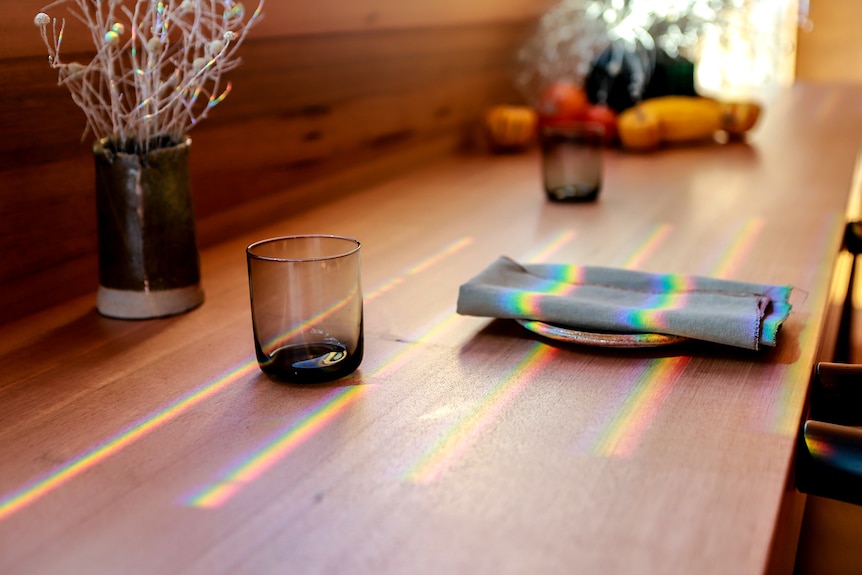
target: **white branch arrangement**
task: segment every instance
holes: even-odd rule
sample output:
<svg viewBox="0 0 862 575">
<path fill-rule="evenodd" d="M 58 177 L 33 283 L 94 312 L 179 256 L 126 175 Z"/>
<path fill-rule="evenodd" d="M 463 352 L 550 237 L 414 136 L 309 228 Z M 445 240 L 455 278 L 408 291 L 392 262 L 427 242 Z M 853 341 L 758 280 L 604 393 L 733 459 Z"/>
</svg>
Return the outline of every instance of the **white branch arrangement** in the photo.
<svg viewBox="0 0 862 575">
<path fill-rule="evenodd" d="M 57 0 L 37 14 L 34 21 L 47 48 L 50 66 L 58 71 L 58 84 L 68 87 L 73 100 L 86 114 L 87 128 L 98 140 L 107 140 L 117 152 L 146 154 L 150 149 L 178 144 L 190 129 L 205 117 L 211 109 L 224 100 L 231 90 L 231 83 L 222 84 L 222 74 L 240 65 L 236 53 L 249 30 L 261 19 L 262 0 L 248 18 L 242 4 L 231 0 L 127 0 Z M 69 12 L 89 29 L 96 52 L 90 63 L 62 62 L 60 52 L 66 21 L 50 17 L 46 12 L 61 5 L 68 5 Z"/>
</svg>

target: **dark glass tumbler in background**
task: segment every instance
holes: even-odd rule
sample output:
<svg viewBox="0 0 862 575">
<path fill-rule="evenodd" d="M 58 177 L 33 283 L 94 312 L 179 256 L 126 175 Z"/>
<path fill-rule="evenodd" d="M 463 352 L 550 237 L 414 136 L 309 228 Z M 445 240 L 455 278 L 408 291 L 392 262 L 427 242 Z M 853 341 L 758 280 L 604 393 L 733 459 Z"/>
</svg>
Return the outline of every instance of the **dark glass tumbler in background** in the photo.
<svg viewBox="0 0 862 575">
<path fill-rule="evenodd" d="M 603 156 L 605 133 L 604 127 L 600 124 L 583 122 L 556 124 L 546 124 L 541 127 L 540 134 L 544 187 L 548 200 L 564 202 L 587 202 L 596 200 L 601 189 Z"/>
<path fill-rule="evenodd" d="M 262 371 L 274 379 L 290 383 L 316 383 L 330 381 L 349 375 L 360 365 L 363 354 L 363 305 L 360 268 L 360 244 L 356 239 L 327 235 L 305 235 L 275 238 L 253 243 L 246 249 L 255 348 L 258 363 Z"/>
</svg>

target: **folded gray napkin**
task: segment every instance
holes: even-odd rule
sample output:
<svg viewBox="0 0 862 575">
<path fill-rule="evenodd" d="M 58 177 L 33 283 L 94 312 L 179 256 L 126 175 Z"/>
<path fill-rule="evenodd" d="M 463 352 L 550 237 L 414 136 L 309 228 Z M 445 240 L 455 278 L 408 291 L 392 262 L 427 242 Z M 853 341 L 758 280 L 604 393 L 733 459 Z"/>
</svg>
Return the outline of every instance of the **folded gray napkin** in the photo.
<svg viewBox="0 0 862 575">
<path fill-rule="evenodd" d="M 779 328 L 791 311 L 789 300 L 791 287 L 766 285 L 679 274 L 657 274 L 621 269 L 563 264 L 520 264 L 507 257 L 501 257 L 478 275 L 460 287 L 457 308 L 459 314 L 489 317 L 536 320 L 580 330 L 626 333 L 656 333 L 673 335 L 756 350 L 762 345 L 775 346 Z"/>
</svg>

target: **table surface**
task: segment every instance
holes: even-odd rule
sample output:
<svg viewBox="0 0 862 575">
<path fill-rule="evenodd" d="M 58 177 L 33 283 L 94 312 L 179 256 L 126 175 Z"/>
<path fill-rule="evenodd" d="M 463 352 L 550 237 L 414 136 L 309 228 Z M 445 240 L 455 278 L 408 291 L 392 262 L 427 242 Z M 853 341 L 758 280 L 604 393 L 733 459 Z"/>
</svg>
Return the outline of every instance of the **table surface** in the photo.
<svg viewBox="0 0 862 575">
<path fill-rule="evenodd" d="M 804 412 L 810 371 L 831 331 L 833 280 L 862 128 L 862 94 L 857 87 L 797 85 L 768 103 L 763 121 L 747 142 L 680 148 L 647 155 L 608 153 L 604 190 L 596 204 L 553 204 L 543 198 L 537 154 L 451 158 L 296 215 L 285 209 L 281 221 L 201 252 L 205 304 L 193 312 L 170 319 L 130 322 L 100 317 L 90 296 L 0 328 L 0 570 L 4 573 L 761 573 L 792 558 L 793 547 L 779 545 L 784 521 L 794 527 L 786 508 L 798 427 Z M 458 287 L 502 254 L 523 262 L 564 262 L 705 275 L 795 286 L 792 312 L 775 348 L 754 352 L 701 343 L 637 350 L 619 350 L 551 344 L 510 321 L 460 316 L 454 313 Z M 353 235 L 362 242 L 366 343 L 364 362 L 354 375 L 330 385 L 299 387 L 267 380 L 254 364 L 244 246 L 262 237 L 313 232 Z"/>
</svg>

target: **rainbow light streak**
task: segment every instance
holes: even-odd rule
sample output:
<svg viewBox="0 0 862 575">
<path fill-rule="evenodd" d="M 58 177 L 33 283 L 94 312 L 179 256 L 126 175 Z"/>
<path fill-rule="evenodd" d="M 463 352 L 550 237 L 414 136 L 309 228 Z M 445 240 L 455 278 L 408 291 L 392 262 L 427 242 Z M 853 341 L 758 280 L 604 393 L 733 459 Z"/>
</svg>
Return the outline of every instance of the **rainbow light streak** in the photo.
<svg viewBox="0 0 862 575">
<path fill-rule="evenodd" d="M 770 431 L 787 436 L 792 436 L 797 433 L 799 424 L 798 415 L 794 417 L 796 410 L 791 408 L 798 400 L 798 393 L 806 393 L 806 386 L 800 386 L 798 382 L 807 382 L 811 376 L 810 369 L 797 359 L 789 366 L 783 378 L 778 397 L 767 406 L 769 417 L 763 418 L 763 422 Z M 824 219 L 821 233 L 817 234 L 819 241 L 812 247 L 809 260 L 813 265 L 806 265 L 804 269 L 809 271 L 808 278 L 800 285 L 823 286 L 807 295 L 811 302 L 823 301 L 830 288 L 829 276 L 833 273 L 833 268 L 823 268 L 815 264 L 830 256 L 834 238 L 839 237 L 843 232 L 845 219 L 840 213 Z M 817 348 L 817 332 L 812 322 L 806 321 L 799 335 L 799 348 L 812 350 Z M 835 286 L 844 289 L 849 279 L 847 275 L 839 279 L 836 274 Z M 784 365 L 775 365 L 775 369 L 785 369 Z M 850 255 L 844 252 L 844 256 L 850 259 Z M 843 292 L 835 298 L 843 297 Z M 817 277 L 818 269 L 821 277 Z"/>
<path fill-rule="evenodd" d="M 231 17 L 239 15 L 240 17 L 243 13 L 244 7 L 240 4 L 234 4 L 229 11 L 224 14 L 232 16 Z"/>
<path fill-rule="evenodd" d="M 168 406 L 29 484 L 0 498 L 0 521 L 31 504 L 75 477 L 98 464 L 195 405 L 208 398 L 257 369 L 257 359 L 252 359 L 219 378 L 183 396 Z M 245 464 L 249 469 L 256 468 L 262 469 L 265 461 L 273 461 L 293 448 L 293 442 L 297 443 L 321 427 L 354 399 L 353 394 L 358 395 L 365 387 L 346 389 L 342 395 L 333 397 L 327 405 L 305 418 L 302 426 L 296 425 L 283 436 L 277 445 L 273 442 L 266 451 L 267 455 L 259 453 Z M 195 496 L 196 505 L 204 506 L 208 502 L 222 502 L 238 489 L 238 484 L 230 490 L 220 483 Z M 425 269 L 443 257 L 458 250 L 472 242 L 472 238 L 462 238 L 435 255 L 408 270 L 408 275 Z M 150 102 L 148 98 L 137 107 L 142 108 Z M 251 471 L 244 471 L 242 476 L 246 478 Z M 449 319 L 459 319 L 454 313 Z M 444 327 L 445 321 L 439 324 Z"/>
<path fill-rule="evenodd" d="M 281 347 L 296 336 L 306 331 L 312 326 L 322 321 L 347 306 L 353 301 L 356 294 L 357 288 L 354 288 L 347 296 L 336 302 L 331 306 L 305 321 L 294 325 L 290 330 L 276 335 L 266 342 L 266 349 L 277 348 Z"/>
<path fill-rule="evenodd" d="M 420 482 L 433 481 L 464 451 L 520 391 L 534 373 L 541 370 L 557 349 L 537 344 L 509 376 L 503 379 L 471 417 L 465 419 L 454 429 L 437 443 L 435 447 L 407 471 L 406 475 L 409 479 Z M 370 375 L 377 378 L 401 365 L 420 348 L 416 344 L 429 340 L 467 320 L 453 312 L 446 311 L 442 319 L 420 333 L 415 339 L 413 344 L 393 354 Z M 572 229 L 562 232 L 548 244 L 526 258 L 532 261 L 542 261 L 573 240 L 577 235 Z M 378 295 L 390 288 L 388 284 L 377 290 Z M 428 265 L 420 264 L 411 270 L 424 269 Z M 449 247 L 452 252 L 463 239 Z"/>
<path fill-rule="evenodd" d="M 324 427 L 368 391 L 369 385 L 355 385 L 335 390 L 307 412 L 299 417 L 281 430 L 259 450 L 225 472 L 219 480 L 195 492 L 184 500 L 185 505 L 201 508 L 215 508 L 221 506 L 242 488 L 259 477 L 284 457 Z"/>
<path fill-rule="evenodd" d="M 733 275 L 752 248 L 765 225 L 765 220 L 761 218 L 755 218 L 746 222 L 722 258 L 717 262 L 710 275 L 720 278 L 727 278 Z"/>
<path fill-rule="evenodd" d="M 161 410 L 123 431 L 94 448 L 60 466 L 53 471 L 14 492 L 0 498 L 0 522 L 20 510 L 121 450 L 195 405 L 212 396 L 257 368 L 256 361 L 252 360 L 240 366 L 214 381 L 188 393 Z"/>
<path fill-rule="evenodd" d="M 636 329 L 646 332 L 656 332 L 663 333 L 667 327 L 665 319 L 667 311 L 683 308 L 688 298 L 688 292 L 693 289 L 693 282 L 690 277 L 674 274 L 665 274 L 656 277 L 655 295 L 650 296 L 642 308 L 627 311 L 622 313 L 621 320 Z"/>
<path fill-rule="evenodd" d="M 596 441 L 592 450 L 597 455 L 608 457 L 626 457 L 632 455 L 639 444 L 643 435 L 655 418 L 664 400 L 690 361 L 688 356 L 650 359 L 647 366 L 640 375 L 631 393 L 616 415 Z"/>
<path fill-rule="evenodd" d="M 434 340 L 442 333 L 452 330 L 458 325 L 469 320 L 468 318 L 459 315 L 453 311 L 446 309 L 441 320 L 431 323 L 430 326 L 421 331 L 413 338 L 411 344 L 391 354 L 376 368 L 370 374 L 371 377 L 379 377 L 393 371 L 404 364 L 416 353 L 421 349 L 417 344 Z"/>
<path fill-rule="evenodd" d="M 832 445 L 827 442 L 807 435 L 804 439 L 806 446 L 811 454 L 816 459 L 822 459 L 828 461 L 834 458 L 835 454 L 835 451 Z"/>
<path fill-rule="evenodd" d="M 411 467 L 405 474 L 406 479 L 417 483 L 428 484 L 440 477 L 476 440 L 483 431 L 500 416 L 504 410 L 526 387 L 547 364 L 559 353 L 559 349 L 536 342 L 532 348 L 500 383 L 489 391 L 486 396 L 477 407 L 458 422 Z"/>
<path fill-rule="evenodd" d="M 524 315 L 531 315 L 535 317 L 540 313 L 540 303 L 543 295 L 565 295 L 573 292 L 583 280 L 583 270 L 581 266 L 575 265 L 559 266 L 559 276 L 542 285 L 541 289 L 535 292 L 526 292 L 514 293 L 502 296 L 505 300 L 499 303 L 506 308 Z M 530 255 L 525 257 L 525 261 L 538 262 L 544 261 L 574 239 L 577 235 L 574 230 L 565 230 L 546 245 Z"/>
<path fill-rule="evenodd" d="M 673 230 L 673 226 L 669 224 L 663 224 L 656 226 L 634 253 L 624 260 L 622 267 L 629 269 L 638 269 L 646 259 L 648 259 L 661 245 L 667 238 Z"/>
<path fill-rule="evenodd" d="M 196 73 L 194 78 L 192 79 L 196 78 L 201 75 L 204 71 L 210 68 L 215 64 L 217 58 L 213 58 L 209 60 L 202 66 L 201 70 Z"/>
<path fill-rule="evenodd" d="M 514 313 L 528 317 L 541 317 L 541 301 L 549 296 L 569 295 L 579 288 L 583 281 L 583 267 L 576 265 L 559 266 L 559 276 L 551 280 L 543 280 L 536 284 L 535 291 L 513 291 L 500 295 L 500 305 L 505 309 L 510 310 Z"/>
<path fill-rule="evenodd" d="M 559 285 L 551 285 L 550 293 L 556 294 L 569 292 L 571 284 L 583 284 L 585 280 L 585 266 L 573 264 L 555 266 L 547 272 L 552 275 L 551 280 Z"/>
<path fill-rule="evenodd" d="M 198 491 L 186 499 L 186 505 L 203 508 L 213 508 L 221 506 L 246 485 L 251 482 L 323 427 L 368 389 L 368 385 L 351 387 L 336 391 L 308 413 L 282 431 L 264 447 L 245 459 L 223 475 L 222 479 Z M 427 269 L 447 256 L 458 251 L 473 242 L 472 237 L 464 237 L 443 248 L 443 249 L 408 269 L 403 276 L 394 279 L 399 280 Z M 448 319 L 438 323 L 427 332 L 432 333 L 445 328 L 453 322 L 464 319 L 450 312 Z M 366 302 L 389 289 L 399 281 L 390 281 L 365 298 Z M 391 368 L 395 362 L 389 360 L 371 374 L 376 377 L 387 368 Z M 328 310 L 323 313 L 330 313 L 335 310 Z M 416 347 L 412 346 L 406 349 L 411 350 Z"/>
<path fill-rule="evenodd" d="M 552 255 L 575 238 L 578 234 L 573 230 L 564 230 L 549 243 L 532 254 L 525 256 L 525 261 L 536 262 L 544 262 Z"/>
<path fill-rule="evenodd" d="M 207 105 L 208 109 L 214 107 L 223 101 L 228 95 L 232 89 L 232 85 L 229 81 L 225 89 L 218 97 L 214 99 L 210 99 Z"/>
<path fill-rule="evenodd" d="M 258 477 L 335 417 L 370 387 L 366 385 L 351 387 L 335 392 L 307 415 L 301 418 L 281 432 L 264 447 L 224 474 L 222 479 L 196 492 L 186 499 L 186 505 L 202 508 L 213 508 L 221 506 L 246 485 Z M 485 421 L 484 425 L 473 424 L 473 437 L 477 435 L 507 403 L 517 395 L 525 382 L 518 386 L 517 374 L 524 378 L 529 369 L 530 376 L 542 367 L 556 350 L 536 344 L 534 350 L 519 364 L 514 373 L 503 381 L 491 398 L 496 400 L 496 407 L 487 399 L 484 408 L 476 411 L 484 414 L 478 423 Z M 449 255 L 455 253 L 473 242 L 473 237 L 463 237 L 410 268 L 406 272 L 381 286 L 365 298 L 366 303 L 387 291 L 407 277 L 422 272 Z M 442 320 L 434 323 L 417 338 L 417 343 L 442 332 L 466 319 L 448 310 Z M 403 362 L 418 347 L 414 344 L 391 356 L 381 365 L 371 373 L 371 377 L 378 377 Z M 542 251 L 548 255 L 575 237 L 572 231 L 563 234 Z M 434 468 L 438 473 L 443 471 L 441 465 L 444 461 L 439 460 Z M 449 463 L 457 454 L 453 452 L 445 461 Z M 463 442 L 458 454 L 469 445 Z"/>
<path fill-rule="evenodd" d="M 474 241 L 473 237 L 465 236 L 444 247 L 427 258 L 414 265 L 401 274 L 396 276 L 375 289 L 365 296 L 365 301 L 369 302 L 401 283 L 408 277 L 419 273 L 429 268 L 445 258 L 459 251 L 470 244 Z"/>
<path fill-rule="evenodd" d="M 657 412 L 667 392 L 689 361 L 688 357 L 655 359 L 641 375 L 632 395 L 624 402 L 619 411 L 595 444 L 593 450 L 597 454 L 607 456 L 625 456 L 632 453 Z M 734 272 L 749 252 L 765 223 L 763 219 L 753 219 L 746 222 L 722 257 L 718 261 L 712 274 L 717 277 L 726 277 Z M 661 316 L 656 309 L 633 310 L 629 319 L 637 326 L 644 328 L 652 327 L 655 331 L 660 331 Z M 656 301 L 654 307 L 670 309 L 684 302 L 680 299 L 673 301 L 673 295 L 662 301 Z M 639 265 L 645 257 L 639 252 L 628 260 L 629 266 Z M 667 232 L 662 227 L 651 238 L 666 237 Z M 644 243 L 644 248 L 655 245 L 654 240 Z M 674 286 L 685 290 L 684 285 Z"/>
<path fill-rule="evenodd" d="M 169 22 L 162 17 L 165 15 L 165 7 L 163 2 L 158 2 L 156 7 L 158 18 L 155 19 L 155 24 L 152 30 L 159 30 L 161 43 L 167 43 L 167 30 Z"/>
<path fill-rule="evenodd" d="M 243 487 L 251 482 L 334 418 L 371 385 L 367 384 L 362 386 L 354 386 L 334 393 L 317 407 L 281 432 L 264 447 L 224 474 L 222 479 L 196 492 L 184 500 L 186 505 L 203 508 L 215 508 L 224 504 Z M 402 363 L 418 347 L 411 345 L 400 352 L 393 354 L 382 364 L 370 373 L 369 377 L 378 377 Z M 446 319 L 434 325 L 423 335 L 423 339 L 427 336 L 447 329 L 464 318 L 453 313 L 449 313 Z"/>
<path fill-rule="evenodd" d="M 806 446 L 813 459 L 835 469 L 858 476 L 862 471 L 862 459 L 853 439 L 843 437 L 838 433 L 827 431 L 827 438 L 813 436 L 806 434 L 804 438 Z"/>
<path fill-rule="evenodd" d="M 460 324 L 469 320 L 448 309 L 442 315 L 441 319 L 431 322 L 430 327 L 422 328 L 412 339 L 414 344 L 388 356 L 390 357 L 370 374 L 373 378 L 392 371 L 406 362 L 417 349 L 416 344 L 423 342 L 434 341 L 440 334 L 453 330 Z M 540 261 L 548 257 L 575 238 L 576 233 L 570 229 L 561 233 L 547 245 L 541 248 L 532 256 L 527 259 Z M 444 256 L 459 250 L 463 247 L 472 243 L 473 238 L 462 238 L 421 263 L 409 269 L 405 275 L 409 275 L 425 269 L 440 259 Z M 394 285 L 403 281 L 402 276 L 388 282 L 373 292 L 366 300 L 366 302 L 386 292 Z M 572 269 L 580 269 L 573 265 Z"/>
<path fill-rule="evenodd" d="M 527 355 L 521 360 L 508 376 L 503 378 L 497 386 L 489 392 L 486 398 L 470 416 L 464 418 L 444 436 L 412 466 L 406 472 L 405 477 L 409 480 L 421 483 L 429 483 L 441 475 L 477 439 L 479 435 L 503 410 L 547 363 L 558 350 L 537 342 Z M 546 245 L 524 259 L 528 261 L 543 261 L 574 239 L 577 234 L 572 230 L 564 230 Z M 450 314 L 416 338 L 416 343 L 428 340 L 433 336 L 467 319 L 454 313 Z M 415 344 L 389 358 L 373 375 L 379 375 L 402 363 L 417 348 Z M 572 266 L 567 274 L 578 274 L 578 266 Z M 574 279 L 572 275 L 567 275 L 568 279 Z"/>
</svg>

